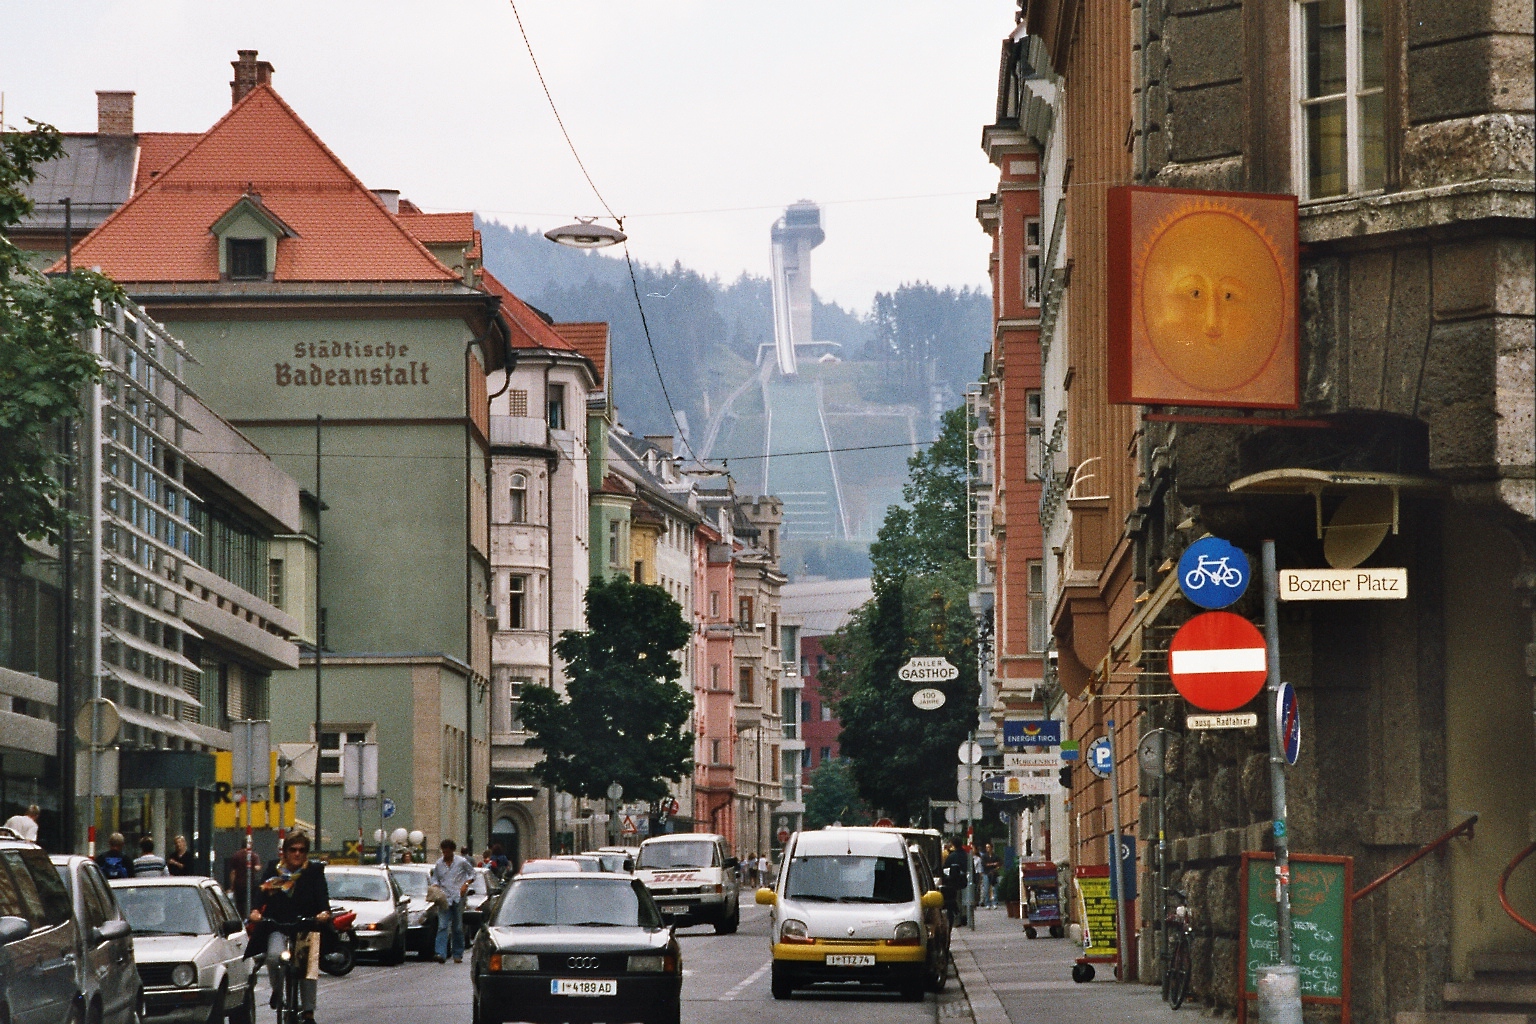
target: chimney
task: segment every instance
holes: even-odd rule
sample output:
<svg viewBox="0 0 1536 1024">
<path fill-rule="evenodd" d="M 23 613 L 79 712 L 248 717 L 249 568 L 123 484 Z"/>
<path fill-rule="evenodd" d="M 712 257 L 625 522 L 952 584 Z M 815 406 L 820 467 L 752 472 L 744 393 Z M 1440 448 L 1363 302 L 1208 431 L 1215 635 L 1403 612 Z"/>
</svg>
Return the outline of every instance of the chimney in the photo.
<svg viewBox="0 0 1536 1024">
<path fill-rule="evenodd" d="M 238 50 L 239 60 L 231 63 L 234 70 L 234 81 L 230 82 L 232 93 L 232 105 L 237 104 L 251 91 L 258 86 L 270 84 L 273 68 L 270 62 L 257 60 L 257 50 Z"/>
<path fill-rule="evenodd" d="M 396 214 L 400 213 L 400 190 L 392 189 L 373 189 L 374 193 L 391 213 Z"/>
<path fill-rule="evenodd" d="M 673 435 L 644 435 L 646 441 L 647 441 L 659 449 L 668 456 L 672 456 L 674 447 L 674 439 Z"/>
<path fill-rule="evenodd" d="M 97 90 L 98 121 L 97 134 L 105 136 L 134 136 L 134 91 L 103 91 Z"/>
</svg>

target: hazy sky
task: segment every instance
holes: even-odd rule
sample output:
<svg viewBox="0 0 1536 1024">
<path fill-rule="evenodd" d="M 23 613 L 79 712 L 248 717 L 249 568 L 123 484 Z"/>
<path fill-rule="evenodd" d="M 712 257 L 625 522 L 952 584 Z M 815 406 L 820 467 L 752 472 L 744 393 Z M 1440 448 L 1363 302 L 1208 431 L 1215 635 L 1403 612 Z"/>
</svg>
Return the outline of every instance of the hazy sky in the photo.
<svg viewBox="0 0 1536 1024">
<path fill-rule="evenodd" d="M 1012 28 L 1013 0 L 519 0 L 519 9 L 562 116 L 598 186 L 625 221 L 637 259 L 683 263 L 724 277 L 768 271 L 769 227 L 784 205 L 802 197 L 822 202 L 828 241 L 814 255 L 814 284 L 821 296 L 864 309 L 875 291 L 920 278 L 945 286 L 984 283 L 987 249 L 973 206 L 997 181 L 977 145 L 994 101 L 1000 39 Z M 203 130 L 228 108 L 232 61 L 238 48 L 255 48 L 275 65 L 274 86 L 369 187 L 395 187 L 425 209 L 474 209 L 489 217 L 545 229 L 602 209 L 580 176 L 546 104 L 506 0 L 263 0 L 0 0 L 0 83 L 9 124 L 30 116 L 77 132 L 95 130 L 95 89 L 134 89 L 140 130 Z"/>
</svg>

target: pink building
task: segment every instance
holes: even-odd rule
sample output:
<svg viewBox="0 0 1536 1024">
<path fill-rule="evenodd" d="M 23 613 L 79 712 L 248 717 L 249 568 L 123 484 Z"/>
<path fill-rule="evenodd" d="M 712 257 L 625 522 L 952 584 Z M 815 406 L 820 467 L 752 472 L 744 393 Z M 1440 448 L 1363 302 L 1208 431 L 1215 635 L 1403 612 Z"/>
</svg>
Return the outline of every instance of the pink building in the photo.
<svg viewBox="0 0 1536 1024">
<path fill-rule="evenodd" d="M 695 678 L 696 746 L 694 786 L 694 828 L 733 838 L 736 831 L 734 746 L 736 737 L 733 688 L 734 636 L 732 605 L 734 590 L 734 567 L 728 512 L 719 515 L 724 528 L 707 520 L 695 529 L 697 550 L 696 571 L 702 578 L 695 588 L 699 627 Z"/>
</svg>

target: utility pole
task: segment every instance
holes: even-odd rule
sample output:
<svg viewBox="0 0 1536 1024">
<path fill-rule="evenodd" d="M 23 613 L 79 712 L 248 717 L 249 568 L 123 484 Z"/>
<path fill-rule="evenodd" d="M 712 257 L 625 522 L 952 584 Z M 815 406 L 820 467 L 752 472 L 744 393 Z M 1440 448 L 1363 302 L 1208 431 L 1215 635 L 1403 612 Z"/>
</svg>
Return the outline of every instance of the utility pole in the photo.
<svg viewBox="0 0 1536 1024">
<path fill-rule="evenodd" d="M 1115 737 L 1115 720 L 1110 718 L 1107 722 L 1107 735 L 1111 754 L 1108 781 L 1110 787 L 1112 824 L 1112 848 L 1108 859 L 1111 873 L 1112 890 L 1115 895 L 1117 967 L 1117 980 L 1123 983 L 1131 981 L 1126 955 L 1128 936 L 1125 910 L 1126 898 L 1126 888 L 1122 858 L 1121 833 L 1118 788 L 1118 772 Z"/>
<path fill-rule="evenodd" d="M 314 816 L 313 848 L 318 852 L 322 847 L 322 775 L 319 762 L 323 724 L 322 706 L 324 629 L 325 623 L 322 581 L 322 523 L 324 506 L 322 493 L 322 437 L 323 415 L 317 413 L 315 424 L 315 488 L 316 514 L 315 537 L 315 616 L 315 656 L 314 735 L 317 757 L 313 780 Z"/>
<path fill-rule="evenodd" d="M 1273 828 L 1279 961 L 1282 966 L 1293 964 L 1285 768 L 1284 746 L 1278 719 L 1273 712 L 1281 686 L 1278 614 L 1278 582 L 1274 541 L 1265 539 L 1262 546 L 1268 706 Z"/>
</svg>

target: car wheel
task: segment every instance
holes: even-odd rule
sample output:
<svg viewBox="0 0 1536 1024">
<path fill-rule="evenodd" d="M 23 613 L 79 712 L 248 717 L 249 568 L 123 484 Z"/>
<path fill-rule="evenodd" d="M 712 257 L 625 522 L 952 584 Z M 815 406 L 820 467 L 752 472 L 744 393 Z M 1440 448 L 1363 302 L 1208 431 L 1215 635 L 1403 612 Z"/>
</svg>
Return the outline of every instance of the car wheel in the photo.
<svg viewBox="0 0 1536 1024">
<path fill-rule="evenodd" d="M 407 950 L 406 945 L 406 938 L 404 932 L 397 929 L 395 936 L 390 948 L 381 955 L 381 962 L 387 965 L 397 965 L 404 962 Z"/>
<path fill-rule="evenodd" d="M 771 974 L 771 992 L 774 1000 L 786 1000 L 792 998 L 794 989 L 793 978 L 786 972 L 782 971 L 775 965 Z"/>
<path fill-rule="evenodd" d="M 738 904 L 727 917 L 723 917 L 715 923 L 714 930 L 717 935 L 733 934 L 738 930 L 740 922 L 740 908 Z"/>
<path fill-rule="evenodd" d="M 256 1024 L 256 1003 L 255 982 L 254 975 L 246 987 L 244 996 L 241 1001 L 240 1005 L 230 1012 L 228 1018 L 231 1024 Z"/>
<path fill-rule="evenodd" d="M 213 1001 L 206 1024 L 223 1024 L 229 1018 L 225 1008 L 228 996 L 227 980 L 219 989 Z"/>
<path fill-rule="evenodd" d="M 942 993 L 947 985 L 948 977 L 948 964 L 946 954 L 941 951 L 935 958 L 935 962 L 927 980 L 927 990 L 934 993 Z"/>
</svg>

